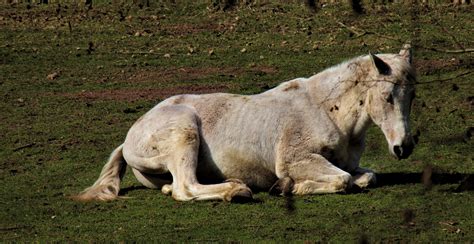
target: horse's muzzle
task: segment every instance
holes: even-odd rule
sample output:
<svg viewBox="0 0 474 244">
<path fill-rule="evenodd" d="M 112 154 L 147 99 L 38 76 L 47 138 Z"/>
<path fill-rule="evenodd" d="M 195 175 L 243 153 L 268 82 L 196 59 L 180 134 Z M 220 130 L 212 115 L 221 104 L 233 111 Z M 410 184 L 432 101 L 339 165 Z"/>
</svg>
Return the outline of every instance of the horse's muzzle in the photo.
<svg viewBox="0 0 474 244">
<path fill-rule="evenodd" d="M 412 153 L 414 148 L 414 144 L 413 140 L 408 141 L 410 142 L 404 143 L 400 146 L 401 145 L 396 145 L 393 147 L 393 151 L 399 160 L 408 158 L 411 154 Z"/>
</svg>

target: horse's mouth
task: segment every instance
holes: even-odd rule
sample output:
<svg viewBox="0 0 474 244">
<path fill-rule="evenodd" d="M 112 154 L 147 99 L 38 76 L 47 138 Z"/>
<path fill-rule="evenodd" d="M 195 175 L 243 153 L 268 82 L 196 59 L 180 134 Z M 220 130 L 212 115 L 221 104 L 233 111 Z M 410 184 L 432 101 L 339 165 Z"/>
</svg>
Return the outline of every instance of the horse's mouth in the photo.
<svg viewBox="0 0 474 244">
<path fill-rule="evenodd" d="M 409 157 L 413 151 L 414 147 L 414 145 L 412 144 L 407 144 L 409 145 L 395 146 L 393 148 L 393 152 L 396 158 L 399 160 L 405 159 Z"/>
</svg>

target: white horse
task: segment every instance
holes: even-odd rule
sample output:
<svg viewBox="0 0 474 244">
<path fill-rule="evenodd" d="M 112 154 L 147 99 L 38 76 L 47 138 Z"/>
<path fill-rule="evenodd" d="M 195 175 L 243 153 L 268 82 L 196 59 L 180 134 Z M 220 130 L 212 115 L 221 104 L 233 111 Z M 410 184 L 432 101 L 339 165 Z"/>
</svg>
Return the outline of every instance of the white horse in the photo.
<svg viewBox="0 0 474 244">
<path fill-rule="evenodd" d="M 128 164 L 137 178 L 145 187 L 158 188 L 178 201 L 219 199 L 227 201 L 239 198 L 252 198 L 252 189 L 268 189 L 273 185 L 288 184 L 292 193 L 297 195 L 342 192 L 354 184 L 363 188 L 375 182 L 375 173 L 359 167 L 359 160 L 364 149 L 364 139 L 367 128 L 374 122 L 383 132 L 388 143 L 390 153 L 399 159 L 408 158 L 414 147 L 414 141 L 410 133 L 409 124 L 410 105 L 414 97 L 415 74 L 408 44 L 397 54 L 369 55 L 358 57 L 323 71 L 309 78 L 299 78 L 285 82 L 274 88 L 263 93 L 249 96 L 220 93 L 200 95 L 176 95 L 161 102 L 136 121 L 129 131 L 123 144 L 114 150 L 96 182 L 74 198 L 78 200 L 111 200 L 118 197 L 120 181 Z"/>
</svg>

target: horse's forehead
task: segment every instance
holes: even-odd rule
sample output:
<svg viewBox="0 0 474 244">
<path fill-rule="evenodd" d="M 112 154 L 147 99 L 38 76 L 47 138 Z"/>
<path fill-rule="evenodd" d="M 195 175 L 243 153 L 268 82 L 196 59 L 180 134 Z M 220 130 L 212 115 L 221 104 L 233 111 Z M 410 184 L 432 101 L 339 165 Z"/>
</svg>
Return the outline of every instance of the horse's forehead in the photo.
<svg viewBox="0 0 474 244">
<path fill-rule="evenodd" d="M 394 84 L 392 93 L 395 95 L 404 97 L 409 96 L 411 96 L 415 91 L 415 86 L 412 84 Z"/>
</svg>

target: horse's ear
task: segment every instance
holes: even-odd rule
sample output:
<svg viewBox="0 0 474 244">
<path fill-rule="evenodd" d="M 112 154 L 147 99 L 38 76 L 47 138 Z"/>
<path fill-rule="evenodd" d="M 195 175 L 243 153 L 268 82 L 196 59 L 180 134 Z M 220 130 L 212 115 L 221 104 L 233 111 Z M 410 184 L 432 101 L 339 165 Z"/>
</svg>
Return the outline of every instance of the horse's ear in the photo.
<svg viewBox="0 0 474 244">
<path fill-rule="evenodd" d="M 408 43 L 405 43 L 399 53 L 399 55 L 406 59 L 411 65 L 412 61 L 412 56 L 411 45 Z"/>
<path fill-rule="evenodd" d="M 387 64 L 381 59 L 375 55 L 369 52 L 369 55 L 371 60 L 374 67 L 378 70 L 379 74 L 385 75 L 389 75 L 391 70 L 389 65 Z"/>
</svg>

